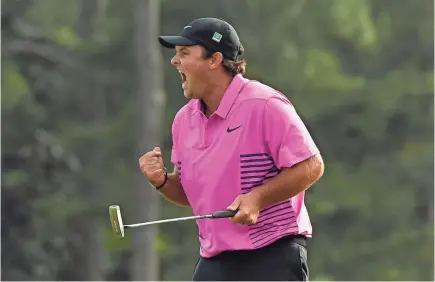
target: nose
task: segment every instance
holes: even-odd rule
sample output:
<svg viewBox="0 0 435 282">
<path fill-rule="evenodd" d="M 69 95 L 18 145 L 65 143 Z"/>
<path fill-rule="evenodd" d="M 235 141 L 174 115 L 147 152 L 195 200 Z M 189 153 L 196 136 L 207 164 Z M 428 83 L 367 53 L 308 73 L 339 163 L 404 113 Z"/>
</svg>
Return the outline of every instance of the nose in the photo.
<svg viewBox="0 0 435 282">
<path fill-rule="evenodd" d="M 175 66 L 176 66 L 180 63 L 179 60 L 179 59 L 177 54 L 176 54 L 172 57 L 171 62 L 171 64 Z"/>
</svg>

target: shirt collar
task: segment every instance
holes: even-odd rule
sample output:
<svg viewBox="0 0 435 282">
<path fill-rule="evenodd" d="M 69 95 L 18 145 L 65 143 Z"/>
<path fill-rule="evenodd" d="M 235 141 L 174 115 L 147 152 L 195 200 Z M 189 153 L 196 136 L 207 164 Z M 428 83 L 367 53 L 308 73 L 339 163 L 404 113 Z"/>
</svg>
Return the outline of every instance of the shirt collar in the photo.
<svg viewBox="0 0 435 282">
<path fill-rule="evenodd" d="M 216 112 L 217 115 L 224 119 L 226 118 L 236 99 L 242 88 L 247 81 L 241 74 L 236 74 L 238 75 L 234 76 L 231 82 L 227 88 Z"/>
<path fill-rule="evenodd" d="M 226 118 L 243 86 L 249 80 L 245 78 L 240 74 L 236 74 L 233 78 L 226 90 L 218 107 L 215 113 L 219 116 L 224 119 Z M 202 103 L 200 99 L 196 99 L 193 106 L 194 107 L 194 111 L 192 114 L 197 111 L 202 112 Z"/>
</svg>

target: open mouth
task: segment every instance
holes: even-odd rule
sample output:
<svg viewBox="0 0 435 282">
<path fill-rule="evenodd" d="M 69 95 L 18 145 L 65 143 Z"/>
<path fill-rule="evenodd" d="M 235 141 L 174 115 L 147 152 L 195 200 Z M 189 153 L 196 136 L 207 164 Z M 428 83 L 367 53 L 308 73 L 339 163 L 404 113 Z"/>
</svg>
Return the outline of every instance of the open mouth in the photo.
<svg viewBox="0 0 435 282">
<path fill-rule="evenodd" d="M 184 88 L 186 81 L 186 76 L 183 72 L 179 70 L 180 75 L 182 84 L 183 89 Z"/>
</svg>

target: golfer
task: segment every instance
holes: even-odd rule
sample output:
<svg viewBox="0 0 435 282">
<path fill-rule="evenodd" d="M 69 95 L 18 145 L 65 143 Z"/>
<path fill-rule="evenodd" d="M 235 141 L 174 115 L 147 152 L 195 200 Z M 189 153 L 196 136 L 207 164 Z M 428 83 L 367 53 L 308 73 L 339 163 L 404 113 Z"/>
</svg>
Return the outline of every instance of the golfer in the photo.
<svg viewBox="0 0 435 282">
<path fill-rule="evenodd" d="M 173 146 L 171 160 L 175 167 L 174 172 L 168 174 L 162 160 L 162 153 L 158 147 L 142 156 L 139 161 L 140 168 L 149 181 L 167 200 L 183 206 L 190 206 L 195 215 L 205 214 L 224 209 L 238 211 L 232 218 L 198 220 L 200 256 L 193 273 L 193 281 L 212 280 L 216 281 L 229 280 L 272 280 L 299 281 L 308 280 L 307 249 L 307 240 L 313 233 L 304 199 L 304 192 L 323 175 L 324 165 L 319 151 L 290 101 L 278 91 L 262 83 L 244 77 L 246 64 L 242 57 L 244 50 L 235 29 L 224 20 L 213 18 L 200 18 L 184 26 L 179 36 L 161 36 L 157 39 L 164 47 L 176 49 L 171 63 L 180 74 L 184 95 L 191 100 L 178 111 L 174 119 L 172 129 Z"/>
</svg>

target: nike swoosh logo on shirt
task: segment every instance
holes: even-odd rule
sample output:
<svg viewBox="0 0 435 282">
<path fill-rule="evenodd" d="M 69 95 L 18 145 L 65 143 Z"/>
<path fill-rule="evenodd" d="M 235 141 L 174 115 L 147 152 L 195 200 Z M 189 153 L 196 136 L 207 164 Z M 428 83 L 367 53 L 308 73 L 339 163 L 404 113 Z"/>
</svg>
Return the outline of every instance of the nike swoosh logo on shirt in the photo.
<svg viewBox="0 0 435 282">
<path fill-rule="evenodd" d="M 241 127 L 242 125 L 239 126 L 234 128 L 232 128 L 228 127 L 227 130 L 228 134 L 229 133 Z"/>
</svg>

